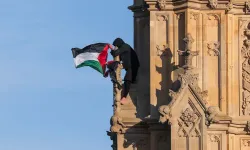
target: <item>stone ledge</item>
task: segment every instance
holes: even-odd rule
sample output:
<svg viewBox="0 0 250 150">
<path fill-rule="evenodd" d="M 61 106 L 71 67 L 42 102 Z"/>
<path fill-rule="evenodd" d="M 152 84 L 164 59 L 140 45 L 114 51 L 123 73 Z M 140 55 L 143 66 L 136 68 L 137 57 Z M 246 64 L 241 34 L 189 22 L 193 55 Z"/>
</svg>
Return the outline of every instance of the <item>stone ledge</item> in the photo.
<svg viewBox="0 0 250 150">
<path fill-rule="evenodd" d="M 132 5 L 127 8 L 136 13 L 137 12 L 145 12 L 146 10 L 151 11 L 176 11 L 189 8 L 191 9 L 198 10 L 225 10 L 227 14 L 228 13 L 232 14 L 243 15 L 250 14 L 250 12 L 247 7 L 247 2 L 239 1 L 230 2 L 228 1 L 216 1 L 216 5 L 211 4 L 211 2 L 207 1 L 203 1 L 191 0 L 187 2 L 186 0 L 171 1 L 167 1 L 161 4 L 158 3 L 160 2 L 149 0 L 145 0 L 146 4 L 142 5 Z"/>
</svg>

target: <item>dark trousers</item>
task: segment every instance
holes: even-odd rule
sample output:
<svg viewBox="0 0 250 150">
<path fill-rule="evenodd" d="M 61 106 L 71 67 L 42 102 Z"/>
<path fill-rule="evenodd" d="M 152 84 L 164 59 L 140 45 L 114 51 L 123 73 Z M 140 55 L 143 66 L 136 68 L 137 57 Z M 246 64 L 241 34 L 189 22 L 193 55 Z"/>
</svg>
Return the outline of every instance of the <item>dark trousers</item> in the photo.
<svg viewBox="0 0 250 150">
<path fill-rule="evenodd" d="M 124 70 L 126 70 L 126 73 L 124 78 L 123 91 L 122 97 L 127 97 L 128 93 L 129 93 L 130 87 L 132 83 L 135 83 L 138 71 L 138 68 L 129 68 Z"/>
</svg>

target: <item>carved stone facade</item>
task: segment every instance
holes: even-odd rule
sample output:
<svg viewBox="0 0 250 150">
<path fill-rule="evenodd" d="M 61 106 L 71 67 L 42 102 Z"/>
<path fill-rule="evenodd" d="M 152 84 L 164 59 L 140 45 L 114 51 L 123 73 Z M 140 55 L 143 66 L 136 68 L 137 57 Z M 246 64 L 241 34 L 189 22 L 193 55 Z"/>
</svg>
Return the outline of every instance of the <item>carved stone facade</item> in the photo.
<svg viewBox="0 0 250 150">
<path fill-rule="evenodd" d="M 112 148 L 115 150 L 239 150 L 250 150 L 250 6 L 250 2 L 242 0 L 228 1 L 209 0 L 205 1 L 136 0 L 133 5 L 128 8 L 134 12 L 134 48 L 138 55 L 141 64 L 138 75 L 138 82 L 132 85 L 131 90 L 128 97 L 129 103 L 125 105 L 120 105 L 121 91 L 115 83 L 114 85 L 114 114 L 111 118 L 111 127 L 108 134 L 113 142 Z M 116 71 L 119 83 L 122 83 L 121 76 L 122 65 Z"/>
<path fill-rule="evenodd" d="M 200 129 L 199 129 L 201 117 L 191 108 L 186 108 L 184 112 L 182 112 L 182 114 L 178 120 L 179 126 L 178 133 L 179 137 L 197 137 L 201 136 Z"/>
<path fill-rule="evenodd" d="M 250 115 L 250 20 L 244 20 L 241 25 L 240 31 L 243 33 L 241 33 L 242 41 L 241 39 L 242 45 L 242 50 L 241 48 L 242 58 L 242 86 L 244 87 L 242 87 L 244 91 L 243 92 L 243 96 L 242 111 L 243 115 Z"/>
<path fill-rule="evenodd" d="M 210 42 L 207 44 L 208 50 L 209 51 L 207 51 L 210 56 L 219 56 L 220 52 L 219 49 L 220 43 L 218 42 Z"/>
<path fill-rule="evenodd" d="M 250 149 L 250 139 L 243 139 L 242 142 L 242 146 L 245 147 L 249 147 Z"/>
</svg>

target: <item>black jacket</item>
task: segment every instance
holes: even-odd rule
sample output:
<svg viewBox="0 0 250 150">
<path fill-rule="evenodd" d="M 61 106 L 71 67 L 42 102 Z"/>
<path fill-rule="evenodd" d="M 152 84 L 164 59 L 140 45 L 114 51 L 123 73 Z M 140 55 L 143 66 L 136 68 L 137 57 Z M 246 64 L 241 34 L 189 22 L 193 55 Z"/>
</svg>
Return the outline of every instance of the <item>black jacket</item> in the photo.
<svg viewBox="0 0 250 150">
<path fill-rule="evenodd" d="M 139 60 L 136 53 L 131 47 L 131 46 L 124 42 L 122 39 L 118 38 L 114 40 L 113 45 L 118 47 L 118 49 L 117 50 L 113 50 L 111 51 L 111 55 L 114 57 L 119 56 L 121 61 L 122 61 L 123 65 L 123 68 L 126 69 L 132 68 L 133 69 L 139 68 L 140 65 Z"/>
</svg>

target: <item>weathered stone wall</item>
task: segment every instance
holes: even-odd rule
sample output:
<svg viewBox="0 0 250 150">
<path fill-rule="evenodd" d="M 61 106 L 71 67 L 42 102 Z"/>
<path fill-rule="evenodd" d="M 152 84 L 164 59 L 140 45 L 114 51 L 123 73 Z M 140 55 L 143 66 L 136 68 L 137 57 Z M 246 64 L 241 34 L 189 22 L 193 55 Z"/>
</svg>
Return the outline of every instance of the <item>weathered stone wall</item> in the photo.
<svg viewBox="0 0 250 150">
<path fill-rule="evenodd" d="M 219 1 L 215 0 L 201 1 L 185 1 L 179 0 L 175 1 L 161 0 L 136 0 L 133 5 L 129 7 L 134 13 L 134 47 L 139 57 L 141 64 L 138 77 L 138 83 L 133 86 L 128 98 L 132 101 L 126 105 L 118 105 L 119 114 L 113 114 L 121 120 L 112 123 L 112 127 L 117 127 L 118 131 L 111 131 L 114 143 L 113 147 L 119 150 L 224 150 L 250 150 L 250 106 L 250 3 L 243 1 Z M 195 52 L 194 56 L 189 57 L 189 51 Z M 186 67 L 187 63 L 192 64 L 192 68 Z M 177 51 L 181 50 L 182 55 Z"/>
</svg>

